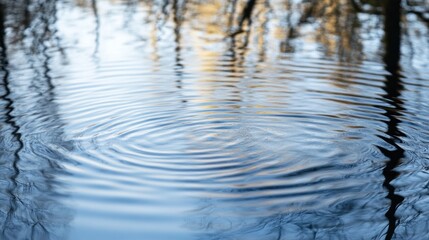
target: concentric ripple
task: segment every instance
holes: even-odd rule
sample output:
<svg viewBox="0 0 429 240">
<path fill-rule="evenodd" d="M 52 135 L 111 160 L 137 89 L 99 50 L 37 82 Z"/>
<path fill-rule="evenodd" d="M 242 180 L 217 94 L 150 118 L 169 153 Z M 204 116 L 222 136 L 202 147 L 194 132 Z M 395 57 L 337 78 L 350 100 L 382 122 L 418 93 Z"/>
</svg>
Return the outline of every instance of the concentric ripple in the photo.
<svg viewBox="0 0 429 240">
<path fill-rule="evenodd" d="M 356 58 L 334 57 L 315 26 L 307 26 L 292 43 L 294 51 L 279 51 L 284 45 L 285 28 L 282 15 L 295 9 L 284 10 L 281 1 L 273 1 L 274 10 L 266 11 L 259 2 L 255 7 L 259 15 L 248 29 L 231 34 L 228 23 L 218 19 L 220 9 L 231 11 L 228 4 L 217 1 L 206 3 L 180 1 L 140 3 L 109 3 L 105 1 L 57 3 L 54 9 L 46 7 L 51 20 L 35 24 L 32 31 L 25 32 L 21 47 L 2 48 L 1 119 L 0 133 L 2 177 L 0 184 L 0 222 L 3 231 L 0 239 L 62 239 L 307 239 L 383 238 L 393 226 L 397 238 L 404 236 L 423 240 L 429 227 L 427 218 L 428 152 L 429 80 L 422 69 L 390 71 L 386 63 L 368 53 Z M 46 24 L 49 33 L 38 35 L 39 24 Z M 13 42 L 9 32 L 8 41 Z"/>
</svg>

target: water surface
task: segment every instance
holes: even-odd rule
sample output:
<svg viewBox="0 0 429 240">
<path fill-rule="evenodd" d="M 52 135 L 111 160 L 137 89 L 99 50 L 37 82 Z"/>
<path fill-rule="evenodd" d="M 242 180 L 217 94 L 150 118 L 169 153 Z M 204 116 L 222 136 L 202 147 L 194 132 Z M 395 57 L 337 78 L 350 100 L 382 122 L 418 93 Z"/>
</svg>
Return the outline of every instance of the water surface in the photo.
<svg viewBox="0 0 429 240">
<path fill-rule="evenodd" d="M 429 156 L 429 49 L 427 16 L 403 10 L 399 18 L 394 9 L 368 5 L 356 10 L 347 1 L 188 1 L 184 0 L 160 1 L 26 1 L 4 2 L 1 7 L 0 132 L 0 213 L 1 239 L 325 239 L 425 239 L 429 237 Z M 427 12 L 427 3 L 416 1 L 408 7 Z"/>
</svg>

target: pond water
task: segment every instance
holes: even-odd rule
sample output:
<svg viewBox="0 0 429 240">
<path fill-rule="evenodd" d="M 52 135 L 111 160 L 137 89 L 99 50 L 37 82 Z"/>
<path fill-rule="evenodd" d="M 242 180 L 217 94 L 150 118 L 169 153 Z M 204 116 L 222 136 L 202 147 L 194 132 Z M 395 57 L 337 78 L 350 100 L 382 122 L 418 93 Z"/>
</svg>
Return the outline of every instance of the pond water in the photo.
<svg viewBox="0 0 429 240">
<path fill-rule="evenodd" d="M 427 15 L 405 10 L 404 2 L 400 17 L 393 9 L 368 4 L 356 9 L 346 1 L 231 0 L 113 1 L 102 0 L 34 1 L 19 0 L 2 3 L 0 12 L 1 76 L 0 91 L 0 239 L 328 239 L 428 239 L 429 229 L 429 37 Z M 413 1 L 405 6 L 422 12 L 429 5 L 427 1 Z"/>
</svg>

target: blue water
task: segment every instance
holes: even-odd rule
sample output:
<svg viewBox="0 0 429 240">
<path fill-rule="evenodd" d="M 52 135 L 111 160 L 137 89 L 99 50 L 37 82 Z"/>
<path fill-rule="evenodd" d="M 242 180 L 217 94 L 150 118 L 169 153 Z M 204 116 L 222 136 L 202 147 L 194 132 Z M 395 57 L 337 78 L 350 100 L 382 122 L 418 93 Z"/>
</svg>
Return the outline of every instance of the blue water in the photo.
<svg viewBox="0 0 429 240">
<path fill-rule="evenodd" d="M 0 136 L 0 239 L 146 239 L 151 240 L 176 239 L 429 239 L 429 60 L 429 28 L 418 15 L 402 12 L 400 33 L 389 32 L 381 15 L 355 12 L 348 2 L 334 1 L 172 1 L 28 1 L 20 0 L 1 4 Z M 400 38 L 399 48 L 393 41 Z M 424 1 L 417 10 L 425 9 Z"/>
</svg>

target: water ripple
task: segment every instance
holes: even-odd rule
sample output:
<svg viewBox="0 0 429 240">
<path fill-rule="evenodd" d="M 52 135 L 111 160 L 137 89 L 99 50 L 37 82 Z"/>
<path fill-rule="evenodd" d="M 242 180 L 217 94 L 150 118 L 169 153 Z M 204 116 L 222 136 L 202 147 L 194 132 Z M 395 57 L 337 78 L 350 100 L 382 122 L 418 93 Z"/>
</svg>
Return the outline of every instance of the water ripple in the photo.
<svg viewBox="0 0 429 240">
<path fill-rule="evenodd" d="M 23 34 L 21 45 L 13 43 L 13 23 L 8 20 L 10 31 L 1 26 L 0 133 L 0 174 L 0 213 L 1 239 L 58 239 L 68 235 L 72 239 L 117 239 L 124 236 L 129 239 L 234 239 L 345 239 L 360 236 L 379 239 L 388 236 L 421 239 L 427 228 L 428 148 L 429 90 L 425 70 L 411 70 L 407 67 L 392 69 L 392 64 L 375 53 L 352 53 L 362 44 L 371 49 L 364 40 L 350 49 L 350 56 L 333 56 L 331 47 L 339 44 L 328 37 L 324 40 L 318 35 L 333 35 L 316 30 L 312 23 L 292 35 L 294 15 L 306 8 L 304 2 L 286 10 L 282 1 L 273 1 L 269 11 L 258 1 L 252 1 L 258 14 L 253 23 L 241 26 L 216 17 L 244 7 L 245 1 L 199 3 L 183 1 L 152 1 L 138 4 L 134 1 L 75 1 L 51 4 L 38 2 L 31 8 L 49 16 L 32 23 Z M 278 51 L 282 45 L 289 51 Z"/>
</svg>

